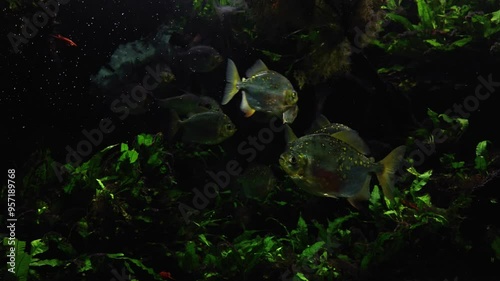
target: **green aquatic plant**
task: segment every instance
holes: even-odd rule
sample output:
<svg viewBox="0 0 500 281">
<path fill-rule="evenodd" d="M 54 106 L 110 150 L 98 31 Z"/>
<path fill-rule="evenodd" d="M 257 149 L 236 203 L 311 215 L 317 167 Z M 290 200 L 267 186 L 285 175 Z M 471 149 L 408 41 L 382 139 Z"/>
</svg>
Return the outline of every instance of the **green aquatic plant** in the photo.
<svg viewBox="0 0 500 281">
<path fill-rule="evenodd" d="M 108 280 L 119 275 L 130 280 L 161 280 L 158 271 L 168 270 L 176 280 L 362 280 L 366 277 L 396 279 L 403 274 L 409 276 L 417 273 L 403 265 L 410 263 L 420 268 L 428 263 L 437 263 L 450 257 L 449 251 L 465 258 L 472 250 L 488 248 L 492 259 L 499 259 L 498 232 L 493 231 L 483 245 L 473 247 L 462 235 L 462 212 L 474 198 L 469 189 L 462 186 L 477 178 L 474 187 L 479 186 L 496 175 L 493 142 L 483 141 L 469 151 L 472 158 L 463 161 L 455 155 L 437 154 L 444 159 L 440 165 L 421 171 L 419 167 L 409 168 L 397 184 L 394 201 L 385 200 L 378 186 L 374 186 L 366 209 L 356 210 L 341 200 L 315 198 L 297 190 L 290 179 L 280 177 L 276 174 L 275 184 L 277 191 L 270 192 L 264 200 L 249 200 L 242 197 L 236 181 L 216 197 L 211 204 L 187 225 L 178 210 L 179 202 L 193 198 L 183 178 L 175 178 L 179 162 L 224 161 L 231 154 L 214 150 L 177 158 L 177 154 L 189 151 L 189 146 L 167 148 L 161 135 L 142 134 L 130 140 L 106 147 L 69 172 L 62 183 L 53 182 L 54 177 L 44 176 L 45 164 L 32 165 L 39 172 L 27 173 L 26 184 L 33 187 L 32 180 L 45 179 L 39 188 L 58 195 L 53 198 L 44 196 L 33 200 L 33 210 L 17 223 L 25 225 L 34 232 L 18 232 L 29 237 L 21 241 L 33 241 L 27 246 L 19 245 L 18 257 L 22 257 L 22 270 L 29 280 L 61 280 L 68 276 L 83 279 Z M 461 123 L 457 121 L 448 124 L 446 117 L 430 112 L 437 126 L 444 127 Z M 415 249 L 427 248 L 438 244 L 443 250 L 427 254 Z M 23 195 L 27 199 L 39 194 L 37 189 L 29 189 Z M 463 173 L 464 179 L 447 177 L 457 171 Z M 207 178 L 201 177 L 190 182 L 202 185 Z M 54 161 L 42 152 L 38 157 L 47 161 Z M 449 197 L 438 196 L 444 188 Z M 399 268 L 402 273 L 392 273 L 391 268 Z M 176 157 L 175 167 L 171 155 Z"/>
<path fill-rule="evenodd" d="M 487 145 L 491 142 L 489 141 L 486 140 L 479 142 L 476 148 L 475 167 L 478 171 L 483 172 L 487 170 L 488 168 L 489 163 L 486 158 L 487 156 Z"/>
<path fill-rule="evenodd" d="M 396 32 L 390 31 L 382 38 L 374 43 L 390 53 L 398 53 L 402 54 L 407 53 L 416 55 L 419 52 L 428 50 L 449 51 L 466 46 L 472 42 L 477 41 L 494 36 L 500 31 L 500 10 L 488 12 L 482 11 L 477 1 L 475 2 L 466 2 L 454 0 L 418 0 L 412 1 L 416 7 L 416 17 L 418 20 L 413 20 L 413 14 L 405 14 L 401 11 L 412 11 L 407 5 L 398 0 L 388 0 L 386 4 L 383 8 L 386 12 L 386 18 L 390 21 L 404 28 L 404 32 Z"/>
</svg>

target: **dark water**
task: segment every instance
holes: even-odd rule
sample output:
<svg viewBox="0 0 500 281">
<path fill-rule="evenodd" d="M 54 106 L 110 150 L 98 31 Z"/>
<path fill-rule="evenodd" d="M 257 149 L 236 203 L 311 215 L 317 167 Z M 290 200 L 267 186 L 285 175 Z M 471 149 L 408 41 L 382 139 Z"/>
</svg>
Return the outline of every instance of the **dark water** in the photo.
<svg viewBox="0 0 500 281">
<path fill-rule="evenodd" d="M 114 88 L 140 84 L 146 72 L 144 66 L 168 65 L 177 80 L 153 93 L 158 98 L 174 97 L 188 92 L 211 97 L 220 103 L 224 94 L 227 58 L 234 60 L 241 76 L 259 58 L 270 68 L 287 77 L 299 95 L 299 114 L 291 126 L 298 136 L 304 135 L 319 114 L 355 129 L 371 148 L 373 157 L 378 161 L 399 145 L 408 144 L 408 159 L 415 156 L 415 139 L 428 140 L 416 133 L 419 129 L 432 130 L 434 126 L 427 113 L 429 108 L 438 113 L 463 106 L 469 124 L 464 133 L 436 146 L 436 150 L 415 167 L 420 173 L 433 169 L 433 176 L 422 192 L 431 195 L 433 205 L 415 211 L 445 216 L 448 224 L 422 223 L 405 212 L 399 220 L 382 215 L 381 209 L 356 210 L 343 199 L 313 197 L 298 189 L 279 166 L 278 160 L 287 145 L 283 131 L 271 132 L 271 142 L 251 147 L 251 138 L 258 138 L 264 127 L 269 129 L 269 120 L 258 113 L 251 118 L 245 118 L 239 108 L 241 93 L 221 108 L 239 130 L 222 143 L 213 146 L 186 144 L 177 139 L 163 143 L 174 184 L 144 167 L 136 175 L 129 171 L 117 178 L 140 180 L 145 191 L 140 196 L 127 193 L 106 208 L 95 210 L 97 194 L 83 182 L 114 175 L 113 168 L 104 163 L 86 178 L 79 178 L 72 193 L 61 192 L 72 178 L 68 173 L 61 182 L 53 179 L 53 169 L 47 169 L 46 181 L 30 178 L 17 185 L 19 217 L 16 239 L 29 242 L 44 237 L 51 250 L 39 259 L 57 259 L 72 266 L 32 266 L 28 280 L 92 280 L 117 278 L 113 270 L 134 270 L 138 280 L 162 280 L 161 272 L 170 272 L 175 280 L 333 280 L 379 280 L 477 280 L 499 280 L 500 226 L 498 222 L 498 141 L 500 56 L 490 49 L 500 41 L 499 32 L 487 38 L 471 31 L 475 39 L 464 47 L 448 51 L 426 50 L 390 52 L 372 44 L 331 61 L 340 65 L 346 60 L 349 68 L 335 70 L 326 77 L 319 77 L 329 69 L 313 72 L 319 61 L 313 57 L 327 46 L 337 47 L 345 39 L 351 47 L 356 47 L 354 27 L 366 25 L 356 16 L 365 1 L 326 1 L 325 11 L 338 11 L 331 21 L 341 27 L 324 32 L 325 15 L 314 1 L 245 1 L 229 1 L 241 11 L 218 18 L 211 1 L 89 1 L 69 0 L 60 4 L 56 14 L 41 13 L 43 6 L 15 1 L 17 8 L 4 1 L 0 3 L 2 18 L 1 86 L 3 168 L 16 170 L 18 180 L 28 175 L 48 159 L 36 154 L 46 150 L 54 161 L 65 165 L 79 151 L 82 163 L 109 145 L 134 142 L 138 134 L 165 135 L 171 130 L 172 115 L 152 102 L 144 113 L 123 117 L 110 105 L 120 97 Z M 258 170 L 247 178 L 240 172 L 230 180 L 228 192 L 219 194 L 194 219 L 196 223 L 185 224 L 177 208 L 181 202 L 193 207 L 193 188 L 201 188 L 213 179 L 205 171 L 225 171 L 229 161 L 235 161 L 242 172 L 258 165 Z M 342 226 L 343 234 L 332 234 L 333 249 L 324 247 L 325 262 L 317 254 L 305 259 L 315 265 L 322 264 L 325 273 L 301 260 L 301 252 L 320 238 L 314 223 L 324 224 L 352 213 L 359 215 Z M 196 45 L 212 46 L 224 60 L 210 71 L 192 72 L 186 67 L 188 59 L 180 60 L 189 48 Z M 225 258 L 229 250 L 245 252 L 242 242 L 270 236 L 280 238 L 284 250 L 252 248 L 241 261 L 232 263 L 237 257 Z M 274 178 L 272 191 L 263 190 L 264 197 L 252 198 L 237 181 L 257 182 L 263 166 L 270 170 Z M 115 70 L 125 76 L 108 89 L 94 81 L 100 70 L 110 67 L 113 54 L 130 64 Z M 476 144 L 488 139 L 488 168 L 481 172 L 474 170 Z M 301 216 L 309 227 L 305 238 L 294 244 L 289 232 L 296 229 Z M 449 168 L 439 159 L 450 154 L 466 164 L 463 170 Z M 472 5 L 486 14 L 500 9 L 497 3 L 477 1 Z M 393 23 L 385 25 L 378 38 L 391 33 L 406 35 L 401 26 Z M 407 9 L 404 14 L 416 23 L 415 1 L 403 1 Z M 130 259 L 139 259 L 151 272 L 137 266 L 133 261 L 105 256 L 112 253 L 122 253 Z M 196 244 L 196 257 L 202 265 L 186 257 L 188 243 Z M 76 224 L 87 222 L 89 235 L 74 235 Z M 265 251 L 282 252 L 283 257 L 271 262 L 262 256 Z M 482 100 L 472 99 L 479 84 L 490 94 Z M 57 247 L 63 243 L 53 237 L 61 237 L 75 249 L 69 254 Z M 401 64 L 403 70 L 386 74 L 379 69 Z M 43 16 L 26 37 L 26 20 L 35 24 L 38 14 Z M 309 76 L 303 86 L 293 71 L 301 71 Z M 50 206 L 50 214 L 35 214 L 42 203 Z M 409 188 L 413 179 L 407 175 L 398 188 Z M 10 40 L 12 34 L 25 37 L 18 46 Z M 92 260 L 92 269 L 78 271 L 86 260 Z M 99 140 L 84 148 L 82 142 L 92 142 L 88 132 Z M 307 29 L 320 30 L 318 39 L 309 33 Z M 206 262 L 208 253 L 221 262 Z M 77 44 L 54 38 L 57 33 Z M 382 233 L 393 233 L 387 241 L 382 241 Z M 299 39 L 290 35 L 298 31 L 305 36 Z M 280 56 L 275 61 L 265 50 Z M 374 252 L 372 258 L 364 258 L 363 253 Z M 120 48 L 127 51 L 118 55 L 115 51 Z M 11 274 L 5 280 L 19 280 Z M 205 235 L 209 243 L 202 242 L 201 234 Z M 154 52 L 145 59 L 139 55 Z M 2 188 L 2 199 L 7 192 L 7 188 Z M 168 35 L 169 41 L 162 39 L 160 35 Z M 126 218 L 120 208 L 131 215 Z M 253 255 L 258 261 L 247 261 Z"/>
</svg>

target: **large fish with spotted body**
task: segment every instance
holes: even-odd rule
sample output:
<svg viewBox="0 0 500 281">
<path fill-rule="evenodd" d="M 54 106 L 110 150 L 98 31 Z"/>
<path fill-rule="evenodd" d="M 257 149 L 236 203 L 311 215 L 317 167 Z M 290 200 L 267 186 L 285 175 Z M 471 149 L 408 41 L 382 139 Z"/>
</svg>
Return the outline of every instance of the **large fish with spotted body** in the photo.
<svg viewBox="0 0 500 281">
<path fill-rule="evenodd" d="M 287 149 L 280 157 L 279 162 L 281 167 L 300 188 L 317 196 L 334 197 L 346 197 L 354 207 L 359 208 L 359 202 L 370 199 L 370 184 L 371 176 L 375 173 L 382 187 L 385 197 L 392 200 L 392 191 L 395 179 L 395 174 L 403 158 L 405 151 L 405 146 L 397 147 L 382 160 L 378 163 L 372 158 L 368 158 L 359 148 L 359 135 L 353 130 L 342 130 L 333 134 L 324 133 L 310 134 L 296 139 L 293 134 L 288 134 L 290 139 Z"/>
</svg>

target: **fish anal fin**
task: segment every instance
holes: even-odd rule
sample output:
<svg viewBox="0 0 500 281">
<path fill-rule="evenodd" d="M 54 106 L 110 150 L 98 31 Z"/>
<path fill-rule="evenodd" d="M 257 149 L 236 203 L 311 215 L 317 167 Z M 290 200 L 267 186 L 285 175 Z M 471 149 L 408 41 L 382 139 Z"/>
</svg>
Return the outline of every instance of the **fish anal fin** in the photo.
<svg viewBox="0 0 500 281">
<path fill-rule="evenodd" d="M 246 74 L 246 77 L 251 77 L 260 72 L 268 70 L 267 66 L 266 66 L 260 59 L 256 61 L 253 66 L 248 69 L 245 74 Z"/>
<path fill-rule="evenodd" d="M 242 92 L 242 98 L 240 106 L 240 109 L 245 113 L 245 117 L 249 117 L 253 115 L 255 113 L 255 109 L 251 108 L 246 97 L 246 94 L 243 90 Z"/>
<path fill-rule="evenodd" d="M 370 198 L 370 187 L 371 177 L 369 174 L 366 178 L 362 188 L 359 192 L 352 196 L 347 199 L 350 204 L 357 209 L 362 209 L 364 206 L 360 203 L 368 201 Z"/>
<path fill-rule="evenodd" d="M 356 131 L 352 130 L 346 130 L 338 132 L 337 132 L 331 135 L 331 136 L 336 138 L 344 142 L 352 147 L 364 155 L 368 155 L 370 154 L 370 150 L 368 146 L 366 144 L 361 138 Z"/>
</svg>

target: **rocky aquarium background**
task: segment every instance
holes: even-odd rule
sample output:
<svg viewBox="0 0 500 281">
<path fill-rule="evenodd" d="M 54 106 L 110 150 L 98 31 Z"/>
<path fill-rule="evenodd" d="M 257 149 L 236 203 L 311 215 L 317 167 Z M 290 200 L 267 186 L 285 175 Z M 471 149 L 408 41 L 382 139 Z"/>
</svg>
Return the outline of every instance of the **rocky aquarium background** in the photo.
<svg viewBox="0 0 500 281">
<path fill-rule="evenodd" d="M 498 111 L 500 84 L 500 5 L 499 1 L 419 0 L 354 1 L 316 0 L 217 0 L 87 1 L 75 0 L 45 1 L 1 0 L 1 94 L 3 139 L 2 230 L 2 280 L 460 280 L 500 280 L 500 263 Z M 241 92 L 225 105 L 220 105 L 226 85 L 226 60 L 233 59 L 241 77 L 258 59 L 289 80 L 298 94 L 298 116 L 289 126 L 298 137 L 311 133 L 311 126 L 322 114 L 331 122 L 344 124 L 357 131 L 377 162 L 399 145 L 408 146 L 402 168 L 398 171 L 394 203 L 385 200 L 378 181 L 372 176 L 370 199 L 358 210 L 346 200 L 314 196 L 298 188 L 280 166 L 279 159 L 288 144 L 281 117 L 258 112 L 247 119 L 240 110 Z"/>
</svg>

